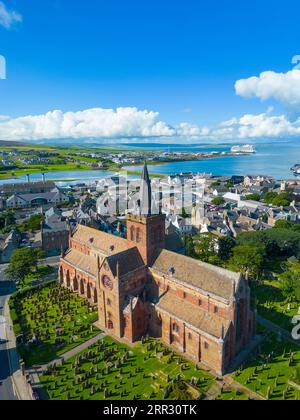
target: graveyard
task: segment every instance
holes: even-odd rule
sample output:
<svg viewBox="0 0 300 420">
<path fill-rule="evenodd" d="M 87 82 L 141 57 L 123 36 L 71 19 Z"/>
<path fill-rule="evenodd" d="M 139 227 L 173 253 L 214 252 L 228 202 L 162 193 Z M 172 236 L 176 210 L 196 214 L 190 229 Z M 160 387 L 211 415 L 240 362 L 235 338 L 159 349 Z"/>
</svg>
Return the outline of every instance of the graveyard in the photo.
<svg viewBox="0 0 300 420">
<path fill-rule="evenodd" d="M 158 341 L 148 338 L 143 339 L 141 343 L 131 348 L 117 342 L 106 336 L 104 339 L 91 346 L 85 351 L 60 365 L 49 367 L 40 379 L 43 386 L 42 399 L 61 400 L 162 400 L 184 400 L 199 399 L 214 383 L 213 377 L 164 346 Z"/>
<path fill-rule="evenodd" d="M 269 333 L 266 339 L 256 351 L 249 360 L 246 365 L 236 372 L 234 376 L 235 380 L 268 400 L 296 400 L 300 399 L 300 347 L 289 341 L 285 341 L 278 335 L 273 333 Z"/>
<path fill-rule="evenodd" d="M 298 314 L 299 308 L 299 302 L 292 297 L 288 298 L 284 296 L 281 283 L 278 281 L 265 281 L 261 284 L 258 285 L 252 284 L 252 292 L 255 294 L 257 301 L 259 315 L 286 330 L 290 332 L 292 328 L 291 319 Z"/>
<path fill-rule="evenodd" d="M 97 321 L 97 311 L 88 305 L 84 300 L 60 285 L 55 281 L 51 281 L 42 286 L 26 289 L 13 295 L 10 301 L 10 309 L 18 344 L 18 350 L 27 367 L 34 365 L 47 363 L 52 360 L 100 333 L 98 329 L 94 327 L 93 323 Z"/>
</svg>

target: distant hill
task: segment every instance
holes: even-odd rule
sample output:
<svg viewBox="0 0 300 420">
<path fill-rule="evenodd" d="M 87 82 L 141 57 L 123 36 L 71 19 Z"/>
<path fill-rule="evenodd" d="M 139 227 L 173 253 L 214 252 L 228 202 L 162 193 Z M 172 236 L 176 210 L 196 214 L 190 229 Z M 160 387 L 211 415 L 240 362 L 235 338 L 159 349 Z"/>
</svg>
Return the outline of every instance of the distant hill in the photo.
<svg viewBox="0 0 300 420">
<path fill-rule="evenodd" d="M 19 142 L 14 141 L 10 141 L 0 140 L 0 148 L 3 147 L 26 147 L 26 144 Z"/>
</svg>

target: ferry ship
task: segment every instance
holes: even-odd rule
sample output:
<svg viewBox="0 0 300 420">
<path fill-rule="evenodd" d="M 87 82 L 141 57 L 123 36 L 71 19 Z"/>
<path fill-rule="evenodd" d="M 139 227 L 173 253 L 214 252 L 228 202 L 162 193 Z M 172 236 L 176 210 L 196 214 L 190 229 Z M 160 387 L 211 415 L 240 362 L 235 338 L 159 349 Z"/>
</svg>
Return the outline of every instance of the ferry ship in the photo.
<svg viewBox="0 0 300 420">
<path fill-rule="evenodd" d="M 294 165 L 291 169 L 292 172 L 296 175 L 300 175 L 300 164 L 295 164 L 297 165 Z"/>
<path fill-rule="evenodd" d="M 231 148 L 231 152 L 234 153 L 240 153 L 251 154 L 256 153 L 256 151 L 253 145 L 244 145 L 240 146 L 234 146 Z"/>
</svg>

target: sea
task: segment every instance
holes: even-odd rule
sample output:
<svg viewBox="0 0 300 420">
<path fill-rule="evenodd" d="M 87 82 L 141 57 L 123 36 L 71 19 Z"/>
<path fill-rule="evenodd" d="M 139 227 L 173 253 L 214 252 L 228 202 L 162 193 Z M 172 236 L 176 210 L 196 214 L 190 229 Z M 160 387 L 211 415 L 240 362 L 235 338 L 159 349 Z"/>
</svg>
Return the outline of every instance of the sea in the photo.
<svg viewBox="0 0 300 420">
<path fill-rule="evenodd" d="M 182 162 L 174 162 L 152 166 L 149 168 L 151 173 L 168 175 L 183 172 L 210 173 L 214 175 L 222 175 L 226 176 L 235 175 L 267 175 L 272 176 L 278 180 L 290 179 L 294 177 L 291 169 L 295 164 L 300 163 L 300 143 L 298 140 L 293 142 L 282 142 L 276 141 L 265 143 L 255 144 L 256 153 L 243 156 L 231 156 L 221 157 L 196 161 Z M 232 144 L 228 145 L 195 145 L 187 147 L 182 145 L 176 146 L 167 146 L 169 145 L 160 146 L 162 151 L 206 151 L 210 152 L 215 151 L 230 151 Z M 131 166 L 124 169 L 140 171 L 141 167 Z M 146 149 L 153 148 L 153 145 L 142 145 Z"/>
<path fill-rule="evenodd" d="M 294 177 L 291 171 L 291 167 L 300 162 L 300 143 L 298 139 L 294 141 L 274 141 L 255 144 L 256 153 L 243 156 L 228 156 L 202 160 L 198 161 L 174 162 L 149 166 L 150 173 L 168 175 L 183 172 L 208 173 L 227 176 L 236 175 L 268 175 L 273 177 L 278 180 L 290 179 Z M 125 149 L 144 150 L 160 150 L 163 152 L 169 151 L 206 152 L 218 151 L 219 152 L 229 152 L 233 144 L 221 144 L 207 145 L 191 144 L 187 145 L 144 143 L 135 143 L 133 144 L 123 144 L 117 146 Z M 60 186 L 64 187 L 81 183 L 87 184 L 100 179 L 113 175 L 113 173 L 100 170 L 89 170 L 85 171 L 76 171 L 48 172 L 45 179 L 54 181 Z M 16 179 L 0 180 L 0 185 L 19 182 L 26 182 L 26 175 Z M 30 181 L 37 181 L 42 179 L 42 173 L 35 173 L 30 176 Z M 142 166 L 129 166 L 123 169 L 130 171 L 142 171 Z"/>
</svg>

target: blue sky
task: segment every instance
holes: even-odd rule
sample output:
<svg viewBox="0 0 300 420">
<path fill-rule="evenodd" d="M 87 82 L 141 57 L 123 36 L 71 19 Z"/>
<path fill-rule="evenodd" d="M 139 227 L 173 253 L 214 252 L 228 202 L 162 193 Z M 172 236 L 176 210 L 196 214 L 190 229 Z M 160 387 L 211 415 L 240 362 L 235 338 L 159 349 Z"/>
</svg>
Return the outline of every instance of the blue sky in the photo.
<svg viewBox="0 0 300 420">
<path fill-rule="evenodd" d="M 269 106 L 276 106 L 276 116 L 290 113 L 285 104 L 272 94 L 264 101 L 257 97 L 249 99 L 235 93 L 235 82 L 271 70 L 276 73 L 285 73 L 292 69 L 291 57 L 300 53 L 299 20 L 300 7 L 299 0 L 150 0 L 87 0 L 83 2 L 71 0 L 3 0 L 6 10 L 16 12 L 23 18 L 7 27 L 0 26 L 0 54 L 7 58 L 7 80 L 0 80 L 0 114 L 15 118 L 20 116 L 43 114 L 56 109 L 73 112 L 95 108 L 134 107 L 159 113 L 159 119 L 173 127 L 184 122 L 202 127 L 215 125 L 232 118 L 240 118 L 246 114 L 257 115 L 266 112 Z M 293 119 L 299 110 L 292 109 Z"/>
</svg>

